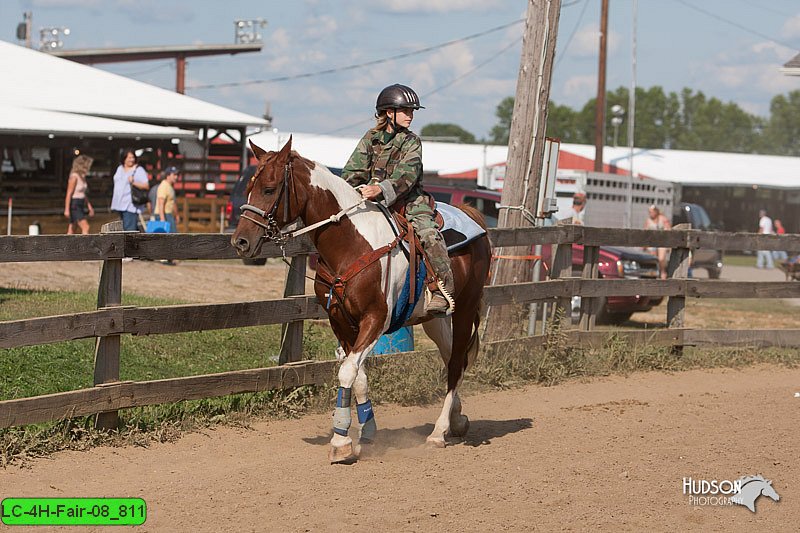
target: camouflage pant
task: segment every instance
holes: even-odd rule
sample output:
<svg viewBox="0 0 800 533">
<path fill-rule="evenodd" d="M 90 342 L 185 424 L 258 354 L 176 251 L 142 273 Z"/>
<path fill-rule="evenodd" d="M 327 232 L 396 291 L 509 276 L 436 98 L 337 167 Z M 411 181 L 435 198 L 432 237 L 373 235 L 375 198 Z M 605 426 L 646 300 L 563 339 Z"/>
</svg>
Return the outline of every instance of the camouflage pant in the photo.
<svg viewBox="0 0 800 533">
<path fill-rule="evenodd" d="M 428 197 L 420 196 L 406 204 L 406 218 L 411 223 L 418 235 L 424 249 L 434 270 L 435 275 L 448 287 L 452 287 L 453 279 L 450 261 L 444 241 L 435 224 L 433 210 L 428 203 Z"/>
</svg>

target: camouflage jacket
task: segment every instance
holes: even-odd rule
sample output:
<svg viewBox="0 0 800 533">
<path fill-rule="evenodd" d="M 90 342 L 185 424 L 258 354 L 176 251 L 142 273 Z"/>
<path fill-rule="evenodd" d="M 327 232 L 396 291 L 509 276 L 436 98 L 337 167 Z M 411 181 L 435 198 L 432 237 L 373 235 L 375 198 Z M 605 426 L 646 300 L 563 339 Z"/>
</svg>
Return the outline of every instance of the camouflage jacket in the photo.
<svg viewBox="0 0 800 533">
<path fill-rule="evenodd" d="M 342 177 L 353 187 L 366 184 L 376 184 L 381 187 L 385 205 L 390 206 L 399 200 L 407 203 L 424 194 L 422 186 L 422 151 L 420 139 L 411 131 L 404 129 L 399 131 L 393 136 L 384 131 L 370 129 L 362 138 L 342 171 Z"/>
</svg>

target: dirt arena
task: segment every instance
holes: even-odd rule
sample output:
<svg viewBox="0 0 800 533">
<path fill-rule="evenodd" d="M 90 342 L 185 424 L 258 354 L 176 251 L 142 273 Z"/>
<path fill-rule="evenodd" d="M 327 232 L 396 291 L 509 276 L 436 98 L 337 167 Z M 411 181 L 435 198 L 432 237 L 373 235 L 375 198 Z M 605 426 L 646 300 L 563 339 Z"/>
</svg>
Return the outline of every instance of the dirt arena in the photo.
<svg viewBox="0 0 800 533">
<path fill-rule="evenodd" d="M 656 373 L 601 379 L 546 388 L 536 386 L 469 397 L 463 403 L 473 422 L 467 441 L 440 450 L 422 445 L 439 409 L 377 406 L 378 442 L 355 466 L 330 466 L 326 459 L 331 417 L 319 415 L 281 422 L 255 422 L 250 429 L 225 428 L 188 435 L 176 442 L 143 448 L 101 448 L 86 452 L 63 452 L 22 469 L 11 467 L 0 473 L 2 496 L 74 497 L 83 496 L 143 497 L 148 503 L 148 520 L 140 531 L 544 531 L 596 529 L 602 531 L 729 531 L 736 530 L 795 531 L 800 520 L 797 415 L 800 400 L 792 395 L 800 389 L 800 369 L 763 367 L 740 370 L 687 372 L 670 375 Z M 693 506 L 682 492 L 682 478 L 723 480 L 758 473 L 771 480 L 782 500 L 758 498 L 755 515 L 743 506 Z"/>
<path fill-rule="evenodd" d="M 800 369 L 765 366 L 744 369 L 640 374 L 567 383 L 549 388 L 537 386 L 465 397 L 463 407 L 473 422 L 466 441 L 442 449 L 428 449 L 424 444 L 440 407 L 376 406 L 378 441 L 354 466 L 330 466 L 326 460 L 331 421 L 329 415 L 312 415 L 290 421 L 254 421 L 249 429 L 225 427 L 187 435 L 175 442 L 142 448 L 100 448 L 85 452 L 66 452 L 0 471 L 0 497 L 142 497 L 148 503 L 148 521 L 138 531 L 551 531 L 558 530 L 643 531 L 723 531 L 736 530 L 795 531 L 800 521 L 800 441 L 797 428 L 800 383 Z M 253 275 L 262 281 L 258 297 L 273 297 L 284 285 L 281 265 L 261 269 L 234 264 L 186 263 L 174 267 L 136 262 L 125 265 L 124 282 L 132 287 L 157 279 L 157 294 L 194 301 L 231 301 L 242 299 L 241 288 Z M 781 498 L 778 503 L 763 496 L 756 501 L 756 514 L 742 506 L 693 506 L 682 492 L 682 479 L 731 480 L 756 473 L 770 479 Z M 35 273 L 23 265 L 6 264 L 0 274 L 0 286 L 94 290 L 98 264 L 86 263 L 77 272 L 49 268 Z M 208 278 L 222 276 L 216 287 Z"/>
</svg>

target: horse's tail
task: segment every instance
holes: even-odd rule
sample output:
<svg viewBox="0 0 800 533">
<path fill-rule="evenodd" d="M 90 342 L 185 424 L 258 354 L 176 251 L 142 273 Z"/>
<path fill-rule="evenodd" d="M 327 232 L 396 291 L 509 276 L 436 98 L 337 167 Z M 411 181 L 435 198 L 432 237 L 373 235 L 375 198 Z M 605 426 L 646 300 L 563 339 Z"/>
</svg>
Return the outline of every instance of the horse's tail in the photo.
<svg viewBox="0 0 800 533">
<path fill-rule="evenodd" d="M 479 333 L 480 318 L 481 314 L 480 309 L 476 313 L 473 322 L 473 331 L 468 343 L 466 353 L 466 363 L 465 370 L 472 366 L 477 358 L 480 345 Z"/>
<path fill-rule="evenodd" d="M 485 230 L 487 230 L 486 220 L 483 214 L 476 208 L 468 204 L 458 204 L 457 208 L 461 210 L 465 213 Z"/>
</svg>

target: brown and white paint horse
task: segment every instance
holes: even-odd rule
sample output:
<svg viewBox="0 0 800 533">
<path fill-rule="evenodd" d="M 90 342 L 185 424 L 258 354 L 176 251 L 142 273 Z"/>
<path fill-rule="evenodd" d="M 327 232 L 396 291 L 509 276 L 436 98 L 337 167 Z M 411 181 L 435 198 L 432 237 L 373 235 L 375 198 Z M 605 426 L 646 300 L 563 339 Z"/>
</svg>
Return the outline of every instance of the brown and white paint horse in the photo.
<svg viewBox="0 0 800 533">
<path fill-rule="evenodd" d="M 325 167 L 304 158 L 292 151 L 291 138 L 279 152 L 267 152 L 250 143 L 259 163 L 248 189 L 247 205 L 231 242 L 241 257 L 257 256 L 264 240 L 283 242 L 289 234 L 279 230 L 298 219 L 307 227 L 314 226 L 309 234 L 320 256 L 332 273 L 341 274 L 360 258 L 392 242 L 396 238 L 382 212 L 371 202 L 364 202 L 357 191 Z M 343 304 L 329 307 L 330 323 L 342 349 L 337 349 L 337 355 L 342 362 L 338 375 L 340 384 L 329 458 L 333 463 L 348 463 L 357 460 L 362 444 L 371 442 L 375 435 L 376 427 L 368 395 L 367 377 L 364 368 L 365 359 L 390 324 L 391 313 L 404 285 L 409 263 L 402 249 L 396 247 L 348 281 Z M 424 312 L 423 298 L 420 298 L 408 324 L 422 323 L 426 333 L 435 342 L 447 368 L 447 392 L 441 413 L 427 442 L 444 448 L 448 436 L 461 437 L 468 431 L 469 419 L 461 413 L 461 404 L 457 391 L 467 367 L 474 360 L 478 350 L 479 307 L 490 264 L 491 250 L 489 239 L 485 235 L 452 254 L 451 259 L 455 282 L 455 311 L 450 317 L 434 318 Z M 351 388 L 355 394 L 360 425 L 359 442 L 354 444 L 349 434 Z M 317 273 L 315 292 L 323 306 L 329 300 L 329 289 Z M 462 210 L 484 227 L 482 215 L 466 205 Z"/>
</svg>

